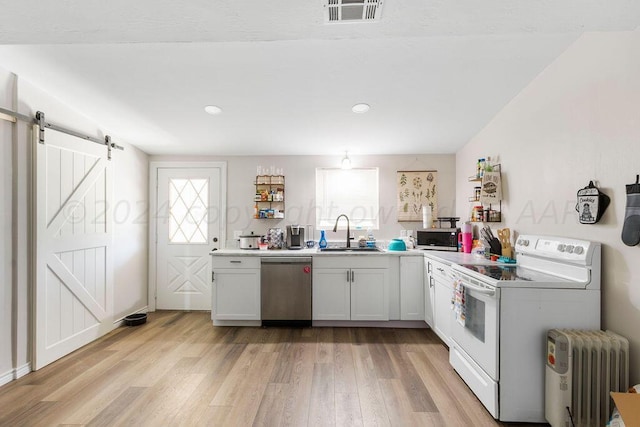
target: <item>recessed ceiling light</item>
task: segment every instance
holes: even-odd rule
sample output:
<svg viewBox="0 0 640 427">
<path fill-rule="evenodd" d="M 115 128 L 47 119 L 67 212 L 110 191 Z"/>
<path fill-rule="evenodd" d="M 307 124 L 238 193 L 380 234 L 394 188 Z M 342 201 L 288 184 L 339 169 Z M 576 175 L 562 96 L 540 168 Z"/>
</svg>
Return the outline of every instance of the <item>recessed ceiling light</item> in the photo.
<svg viewBox="0 0 640 427">
<path fill-rule="evenodd" d="M 222 110 L 220 107 L 212 105 L 208 105 L 210 106 L 206 106 L 204 109 L 208 114 L 215 115 L 219 114 L 223 111 Z"/>
<path fill-rule="evenodd" d="M 355 113 L 365 113 L 369 111 L 370 110 L 370 106 L 368 104 L 364 103 L 357 103 L 359 104 L 355 104 L 352 108 L 352 111 Z"/>
</svg>

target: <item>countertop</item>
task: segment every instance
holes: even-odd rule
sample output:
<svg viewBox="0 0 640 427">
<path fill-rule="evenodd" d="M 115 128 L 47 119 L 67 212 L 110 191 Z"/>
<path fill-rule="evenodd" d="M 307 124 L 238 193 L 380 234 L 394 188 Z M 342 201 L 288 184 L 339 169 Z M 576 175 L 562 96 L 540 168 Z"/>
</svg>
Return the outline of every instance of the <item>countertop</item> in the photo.
<svg viewBox="0 0 640 427">
<path fill-rule="evenodd" d="M 420 256 L 424 255 L 424 250 L 418 250 L 394 251 L 385 250 L 378 252 L 356 251 L 329 251 L 323 252 L 316 248 L 308 249 L 290 250 L 286 249 L 266 250 L 236 249 L 222 249 L 209 252 L 213 256 L 256 256 L 265 257 L 284 256 L 288 257 L 295 256 L 372 256 Z"/>
<path fill-rule="evenodd" d="M 385 250 L 378 252 L 361 252 L 357 251 L 335 252 L 323 252 L 316 248 L 311 249 L 287 250 L 288 249 L 274 250 L 257 250 L 235 249 L 222 249 L 210 252 L 211 256 L 248 256 L 273 257 L 312 256 L 310 257 L 320 256 L 324 257 L 331 256 L 369 256 L 425 256 L 449 265 L 454 264 L 469 264 L 482 265 L 497 264 L 499 263 L 467 253 L 417 249 L 412 249 L 404 251 L 393 251 Z"/>
</svg>

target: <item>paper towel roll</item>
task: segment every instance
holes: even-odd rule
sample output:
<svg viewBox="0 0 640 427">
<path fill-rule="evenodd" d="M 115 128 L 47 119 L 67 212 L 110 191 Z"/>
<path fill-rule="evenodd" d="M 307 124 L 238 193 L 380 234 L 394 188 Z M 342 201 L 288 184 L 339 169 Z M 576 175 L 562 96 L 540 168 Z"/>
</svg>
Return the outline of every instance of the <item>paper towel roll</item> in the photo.
<svg viewBox="0 0 640 427">
<path fill-rule="evenodd" d="M 431 208 L 428 206 L 424 206 L 423 204 L 422 208 L 423 226 L 424 230 L 432 227 L 432 221 L 433 223 Z"/>
</svg>

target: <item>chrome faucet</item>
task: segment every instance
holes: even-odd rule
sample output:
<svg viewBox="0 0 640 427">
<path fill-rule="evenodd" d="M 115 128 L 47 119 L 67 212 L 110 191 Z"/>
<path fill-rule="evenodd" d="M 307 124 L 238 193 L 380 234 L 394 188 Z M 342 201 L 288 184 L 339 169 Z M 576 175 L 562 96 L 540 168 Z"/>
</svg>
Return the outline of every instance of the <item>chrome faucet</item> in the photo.
<svg viewBox="0 0 640 427">
<path fill-rule="evenodd" d="M 348 216 L 345 214 L 340 214 L 337 218 L 333 229 L 333 233 L 337 231 L 338 220 L 339 222 L 340 217 L 344 217 L 347 221 L 347 228 L 346 243 L 346 247 L 350 249 L 350 242 L 351 238 L 350 233 L 350 222 Z"/>
</svg>

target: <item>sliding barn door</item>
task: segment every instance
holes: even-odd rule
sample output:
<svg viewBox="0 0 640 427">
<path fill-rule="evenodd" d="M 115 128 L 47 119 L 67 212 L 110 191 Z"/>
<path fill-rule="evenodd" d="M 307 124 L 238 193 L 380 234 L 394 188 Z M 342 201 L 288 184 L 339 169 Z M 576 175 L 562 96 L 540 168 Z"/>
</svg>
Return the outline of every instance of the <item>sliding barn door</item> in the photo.
<svg viewBox="0 0 640 427">
<path fill-rule="evenodd" d="M 110 331 L 113 327 L 112 226 L 110 219 L 111 194 L 112 188 L 111 161 L 107 160 L 107 149 L 103 146 L 52 130 L 46 130 L 45 144 L 35 143 L 35 210 L 36 274 L 35 289 L 33 367 L 38 369 L 73 351 Z"/>
</svg>

